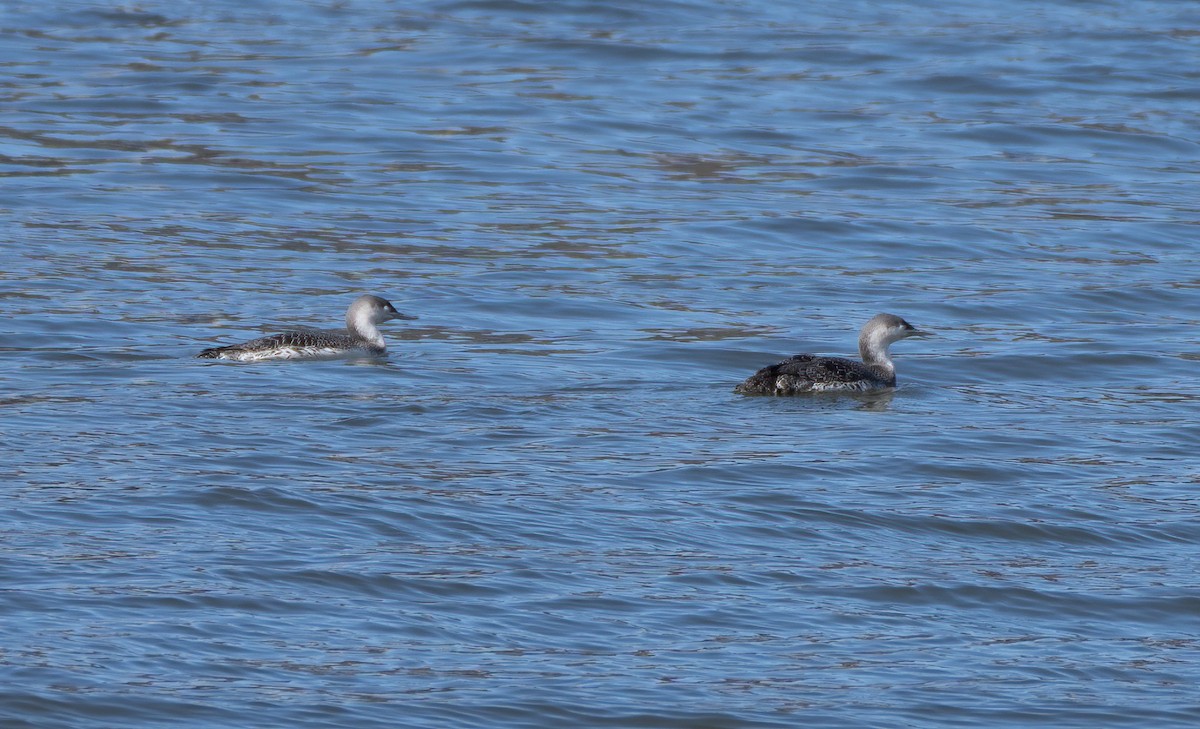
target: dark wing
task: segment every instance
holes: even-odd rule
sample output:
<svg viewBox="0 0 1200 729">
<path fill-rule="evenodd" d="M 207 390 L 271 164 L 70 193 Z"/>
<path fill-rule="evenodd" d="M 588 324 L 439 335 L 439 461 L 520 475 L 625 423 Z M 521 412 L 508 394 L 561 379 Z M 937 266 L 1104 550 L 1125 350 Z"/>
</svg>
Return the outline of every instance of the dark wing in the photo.
<svg viewBox="0 0 1200 729">
<path fill-rule="evenodd" d="M 286 332 L 256 339 L 239 344 L 206 349 L 196 356 L 200 358 L 219 358 L 245 352 L 288 348 L 301 349 L 337 346 L 350 347 L 362 344 L 343 332 L 320 330 L 301 330 Z"/>
<path fill-rule="evenodd" d="M 737 387 L 735 391 L 742 394 L 761 394 L 782 395 L 802 393 L 823 389 L 841 389 L 838 385 L 847 386 L 875 379 L 875 375 L 864 364 L 847 359 L 831 357 L 820 357 L 809 354 L 800 354 L 778 363 L 761 369 Z"/>
<path fill-rule="evenodd" d="M 274 347 L 289 348 L 348 347 L 361 346 L 362 342 L 343 332 L 313 329 L 290 331 L 254 340 L 243 345 L 248 348 L 265 348 Z"/>
<path fill-rule="evenodd" d="M 779 374 L 790 375 L 817 382 L 840 382 L 849 383 L 873 376 L 870 370 L 862 363 L 847 359 L 832 357 L 817 357 L 813 355 L 796 355 L 774 366 L 779 368 Z"/>
</svg>

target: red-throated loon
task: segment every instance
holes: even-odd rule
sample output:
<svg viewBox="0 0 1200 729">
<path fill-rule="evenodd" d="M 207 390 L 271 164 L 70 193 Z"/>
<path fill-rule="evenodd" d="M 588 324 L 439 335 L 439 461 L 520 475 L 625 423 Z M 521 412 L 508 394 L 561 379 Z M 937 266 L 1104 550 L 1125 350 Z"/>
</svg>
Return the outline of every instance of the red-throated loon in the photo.
<svg viewBox="0 0 1200 729">
<path fill-rule="evenodd" d="M 862 327 L 859 339 L 859 349 L 863 362 L 858 362 L 850 359 L 801 354 L 761 369 L 735 388 L 735 392 L 747 395 L 792 395 L 817 392 L 863 392 L 894 387 L 896 382 L 894 366 L 889 351 L 890 344 L 905 338 L 931 336 L 930 332 L 919 331 L 902 318 L 891 314 L 882 313 L 876 315 Z"/>
<path fill-rule="evenodd" d="M 388 300 L 372 295 L 362 295 L 351 304 L 346 314 L 346 330 L 304 330 L 290 331 L 249 341 L 245 343 L 206 349 L 199 354 L 197 358 L 255 361 L 275 359 L 319 359 L 359 355 L 377 356 L 385 353 L 386 345 L 377 324 L 393 319 L 415 319 L 397 311 Z"/>
</svg>

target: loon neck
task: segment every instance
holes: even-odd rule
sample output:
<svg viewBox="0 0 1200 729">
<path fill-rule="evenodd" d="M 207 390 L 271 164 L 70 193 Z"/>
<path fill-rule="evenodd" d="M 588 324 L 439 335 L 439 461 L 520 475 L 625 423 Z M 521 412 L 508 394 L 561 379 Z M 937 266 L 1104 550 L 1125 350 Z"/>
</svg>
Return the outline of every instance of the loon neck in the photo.
<svg viewBox="0 0 1200 729">
<path fill-rule="evenodd" d="M 385 343 L 381 332 L 374 321 L 374 317 L 369 309 L 365 307 L 350 310 L 347 314 L 346 321 L 347 328 L 352 336 L 366 341 L 372 345 L 381 349 L 385 348 Z"/>
<path fill-rule="evenodd" d="M 860 337 L 859 344 L 860 355 L 863 361 L 867 365 L 887 372 L 890 376 L 894 377 L 894 365 L 890 355 L 889 348 L 890 342 L 879 336 L 875 336 L 865 331 Z"/>
</svg>

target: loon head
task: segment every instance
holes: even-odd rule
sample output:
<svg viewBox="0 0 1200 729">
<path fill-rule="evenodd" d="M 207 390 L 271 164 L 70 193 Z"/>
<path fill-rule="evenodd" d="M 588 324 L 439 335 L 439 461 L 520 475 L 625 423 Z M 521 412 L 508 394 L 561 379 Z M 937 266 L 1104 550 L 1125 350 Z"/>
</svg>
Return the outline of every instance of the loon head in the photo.
<svg viewBox="0 0 1200 729">
<path fill-rule="evenodd" d="M 933 336 L 930 332 L 917 329 L 903 318 L 892 314 L 882 313 L 876 315 L 863 326 L 862 333 L 866 334 L 870 333 L 872 337 L 890 344 L 908 337 L 924 337 Z"/>
<path fill-rule="evenodd" d="M 351 333 L 368 341 L 380 348 L 384 346 L 383 337 L 378 328 L 378 324 L 394 319 L 401 319 L 410 320 L 416 318 L 401 313 L 395 309 L 391 303 L 380 297 L 372 295 L 362 295 L 351 304 L 346 314 L 346 326 Z"/>
<path fill-rule="evenodd" d="M 890 367 L 890 356 L 887 350 L 891 344 L 900 340 L 911 337 L 923 337 L 934 336 L 930 332 L 919 330 L 902 318 L 893 314 L 881 313 L 876 315 L 865 324 L 860 332 L 859 347 L 863 361 L 869 364 L 879 364 Z"/>
<path fill-rule="evenodd" d="M 377 296 L 367 294 L 359 297 L 352 303 L 347 312 L 346 319 L 348 328 L 355 329 L 355 324 L 364 323 L 375 325 L 394 319 L 412 320 L 416 317 L 400 313 L 389 301 Z"/>
</svg>

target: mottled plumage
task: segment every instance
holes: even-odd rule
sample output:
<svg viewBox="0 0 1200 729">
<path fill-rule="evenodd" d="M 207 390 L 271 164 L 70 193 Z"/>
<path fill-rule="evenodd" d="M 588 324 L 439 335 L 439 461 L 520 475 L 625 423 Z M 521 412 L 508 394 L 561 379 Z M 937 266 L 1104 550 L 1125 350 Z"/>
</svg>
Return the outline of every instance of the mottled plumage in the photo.
<svg viewBox="0 0 1200 729">
<path fill-rule="evenodd" d="M 387 300 L 371 295 L 364 295 L 357 298 L 347 310 L 345 331 L 311 329 L 292 331 L 260 338 L 239 344 L 206 349 L 198 354 L 197 358 L 255 361 L 274 359 L 315 359 L 358 355 L 373 356 L 385 354 L 386 346 L 377 324 L 393 319 L 411 319 L 415 318 L 399 313 Z"/>
<path fill-rule="evenodd" d="M 196 357 L 218 359 L 232 359 L 242 361 L 253 361 L 263 359 L 319 358 L 323 356 L 342 356 L 348 353 L 360 352 L 366 355 L 380 355 L 387 350 L 382 347 L 375 347 L 371 343 L 351 336 L 346 333 L 332 330 L 297 330 L 255 339 L 241 344 L 205 349 Z"/>
<path fill-rule="evenodd" d="M 832 390 L 849 391 L 863 391 L 880 387 L 894 386 L 894 376 L 889 377 L 887 372 L 849 359 L 832 357 L 820 357 L 810 354 L 801 354 L 761 369 L 737 387 L 736 391 L 742 394 L 760 394 L 789 395 Z"/>
<path fill-rule="evenodd" d="M 735 388 L 735 392 L 747 395 L 793 395 L 817 392 L 861 392 L 894 387 L 896 382 L 894 366 L 888 349 L 891 343 L 912 336 L 928 336 L 927 332 L 917 330 L 901 318 L 890 314 L 878 314 L 860 330 L 859 347 L 863 362 L 837 357 L 823 357 L 810 354 L 796 355 L 784 361 L 761 369 Z"/>
</svg>

